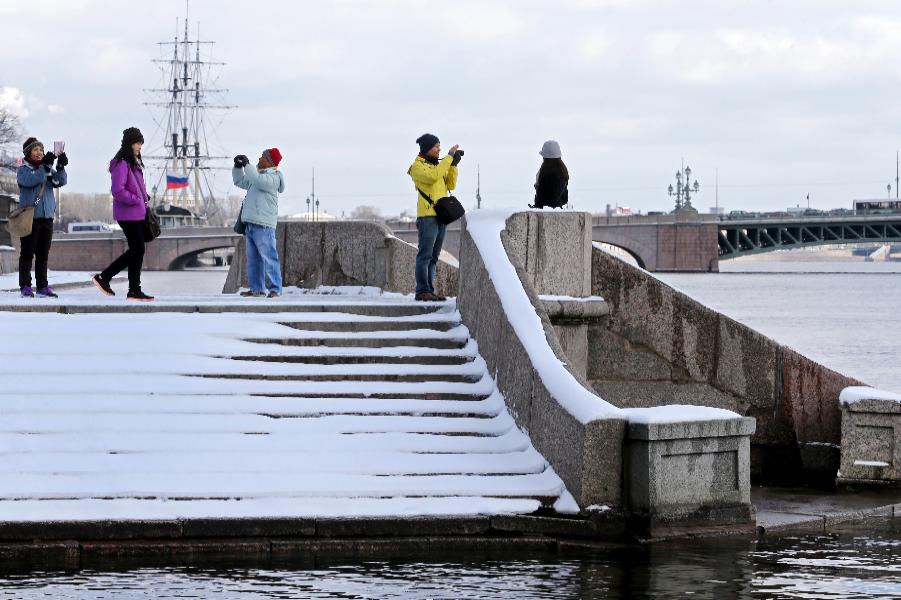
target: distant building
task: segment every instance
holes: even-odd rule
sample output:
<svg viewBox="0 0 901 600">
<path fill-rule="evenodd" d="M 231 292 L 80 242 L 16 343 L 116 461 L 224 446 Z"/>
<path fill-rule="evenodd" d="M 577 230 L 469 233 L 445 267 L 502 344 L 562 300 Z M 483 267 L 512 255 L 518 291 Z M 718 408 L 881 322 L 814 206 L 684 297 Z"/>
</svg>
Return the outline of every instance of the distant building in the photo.
<svg viewBox="0 0 901 600">
<path fill-rule="evenodd" d="M 709 212 L 709 214 L 718 215 L 725 215 L 726 211 L 725 207 L 719 206 L 715 207 L 710 207 Z"/>
</svg>

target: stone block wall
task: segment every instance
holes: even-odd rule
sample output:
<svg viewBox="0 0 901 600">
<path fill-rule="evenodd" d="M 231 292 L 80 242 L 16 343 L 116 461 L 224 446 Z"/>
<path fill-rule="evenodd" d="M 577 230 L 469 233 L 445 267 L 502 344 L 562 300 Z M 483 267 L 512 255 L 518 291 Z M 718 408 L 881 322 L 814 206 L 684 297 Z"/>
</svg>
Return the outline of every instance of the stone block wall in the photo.
<svg viewBox="0 0 901 600">
<path fill-rule="evenodd" d="M 839 395 L 842 388 L 860 383 L 829 369 L 682 294 L 651 275 L 595 247 L 592 257 L 592 294 L 603 296 L 611 310 L 606 321 L 589 327 L 588 379 L 603 398 L 620 407 L 637 407 L 659 404 L 695 404 L 724 408 L 757 419 L 757 429 L 752 441 L 752 474 L 759 480 L 797 481 L 798 477 L 827 480 L 834 478 L 838 463 L 841 437 Z"/>
<path fill-rule="evenodd" d="M 318 222 L 284 221 L 277 225 L 277 246 L 281 262 L 283 285 L 313 288 L 323 285 L 338 286 L 350 285 L 378 287 L 391 292 L 412 293 L 416 290 L 414 270 L 417 248 L 394 237 L 384 224 L 364 221 Z M 241 286 L 246 287 L 246 257 L 243 237 L 239 243 L 222 293 L 235 293 Z M 457 268 L 439 261 L 436 277 L 436 293 L 455 297 L 457 285 Z"/>
</svg>

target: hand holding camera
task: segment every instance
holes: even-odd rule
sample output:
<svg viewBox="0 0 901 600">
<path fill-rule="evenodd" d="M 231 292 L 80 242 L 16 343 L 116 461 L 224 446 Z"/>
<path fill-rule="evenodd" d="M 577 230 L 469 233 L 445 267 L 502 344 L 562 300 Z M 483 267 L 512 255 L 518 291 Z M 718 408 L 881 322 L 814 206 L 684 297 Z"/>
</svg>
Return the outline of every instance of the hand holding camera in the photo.
<svg viewBox="0 0 901 600">
<path fill-rule="evenodd" d="M 57 158 L 57 170 L 63 170 L 69 163 L 68 157 L 64 151 Z"/>
<path fill-rule="evenodd" d="M 56 155 L 52 152 L 47 152 L 43 157 L 41 161 L 42 165 L 48 168 L 52 166 L 53 163 L 56 159 Z"/>
<path fill-rule="evenodd" d="M 452 166 L 458 165 L 464 155 L 464 151 L 462 149 L 458 149 L 452 153 L 453 157 Z"/>
<path fill-rule="evenodd" d="M 246 155 L 238 155 L 234 157 L 234 164 L 235 168 L 241 168 L 247 166 L 250 162 Z"/>
</svg>

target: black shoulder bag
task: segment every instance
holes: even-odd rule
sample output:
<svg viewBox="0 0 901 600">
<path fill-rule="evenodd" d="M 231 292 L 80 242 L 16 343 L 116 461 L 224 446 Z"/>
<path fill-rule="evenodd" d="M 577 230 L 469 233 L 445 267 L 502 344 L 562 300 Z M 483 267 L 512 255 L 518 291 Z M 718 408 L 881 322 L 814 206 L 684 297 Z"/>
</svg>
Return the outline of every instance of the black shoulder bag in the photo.
<svg viewBox="0 0 901 600">
<path fill-rule="evenodd" d="M 434 201 L 417 186 L 417 190 L 422 197 L 432 206 L 436 214 L 438 221 L 442 224 L 447 225 L 459 219 L 465 214 L 465 210 L 457 198 L 451 195 Z"/>
</svg>

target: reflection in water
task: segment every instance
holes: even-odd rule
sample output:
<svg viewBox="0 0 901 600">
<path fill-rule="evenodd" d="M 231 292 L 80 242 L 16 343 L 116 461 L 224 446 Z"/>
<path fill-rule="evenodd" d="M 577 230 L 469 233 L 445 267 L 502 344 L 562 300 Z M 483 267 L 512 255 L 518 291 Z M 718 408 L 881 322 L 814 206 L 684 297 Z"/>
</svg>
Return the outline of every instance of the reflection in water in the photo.
<svg viewBox="0 0 901 600">
<path fill-rule="evenodd" d="M 559 553 L 509 559 L 488 558 L 423 562 L 412 558 L 387 561 L 331 558 L 329 562 L 306 557 L 306 564 L 273 562 L 263 564 L 198 567 L 142 568 L 124 571 L 89 569 L 71 573 L 55 572 L 31 573 L 0 578 L 0 598 L 240 598 L 244 599 L 313 598 L 372 599 L 377 598 L 440 599 L 509 598 L 523 599 L 664 598 L 687 597 L 705 599 L 798 598 L 844 599 L 901 598 L 901 529 L 889 520 L 836 534 L 789 537 L 759 542 L 728 538 L 663 543 L 639 547 L 569 548 Z"/>
</svg>

